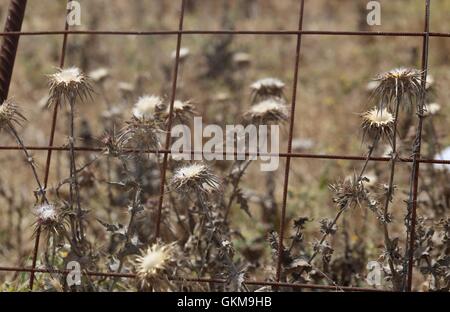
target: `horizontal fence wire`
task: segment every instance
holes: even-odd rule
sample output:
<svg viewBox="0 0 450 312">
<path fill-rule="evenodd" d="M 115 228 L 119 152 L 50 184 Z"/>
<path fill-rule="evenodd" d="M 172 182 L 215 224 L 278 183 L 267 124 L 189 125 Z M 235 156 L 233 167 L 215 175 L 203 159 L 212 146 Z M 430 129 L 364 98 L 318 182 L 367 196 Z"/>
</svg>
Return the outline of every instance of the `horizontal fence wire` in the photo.
<svg viewBox="0 0 450 312">
<path fill-rule="evenodd" d="M 327 154 L 311 154 L 294 152 L 292 146 L 295 106 L 296 102 L 298 78 L 301 73 L 301 36 L 359 36 L 404 37 L 421 37 L 424 41 L 422 52 L 422 64 L 424 73 L 428 73 L 429 37 L 450 37 L 450 32 L 429 32 L 430 13 L 431 15 L 430 0 L 424 0 L 426 10 L 425 17 L 424 32 L 328 31 L 303 30 L 302 26 L 305 13 L 305 0 L 299 0 L 299 26 L 297 30 L 186 30 L 183 26 L 186 0 L 180 0 L 180 14 L 178 30 L 154 31 L 70 30 L 66 21 L 64 30 L 34 31 L 6 31 L 0 32 L 0 37 L 15 36 L 42 36 L 63 35 L 63 40 L 59 67 L 64 67 L 65 54 L 69 35 L 81 35 L 118 36 L 122 35 L 149 36 L 177 36 L 176 54 L 173 75 L 169 117 L 171 119 L 177 88 L 178 69 L 180 62 L 180 50 L 183 35 L 272 35 L 276 36 L 293 35 L 297 36 L 297 46 L 295 58 L 293 97 L 289 127 L 288 147 L 287 152 L 277 153 L 241 153 L 235 152 L 235 155 L 256 156 L 277 156 L 286 158 L 286 163 L 283 190 L 283 202 L 280 213 L 281 217 L 279 247 L 283 241 L 286 226 L 285 217 L 291 158 L 365 161 L 365 160 L 385 162 L 391 161 L 391 157 L 371 157 L 351 155 Z M 245 280 L 245 284 L 257 286 L 267 286 L 275 288 L 310 289 L 337 291 L 381 291 L 375 288 L 291 283 L 281 282 L 281 253 L 278 249 L 276 281 L 259 281 Z M 419 178 L 419 164 L 450 164 L 450 159 L 421 159 L 420 150 L 410 158 L 399 158 L 399 162 L 412 163 L 413 176 L 415 184 L 413 190 L 413 206 L 412 225 L 417 223 L 417 182 Z M 145 150 L 125 149 L 126 153 L 142 152 L 162 154 L 164 158 L 159 197 L 156 237 L 160 235 L 161 213 L 165 192 L 165 178 L 168 164 L 168 156 L 173 152 L 169 149 L 171 136 L 170 131 L 167 133 L 165 150 Z M 37 268 L 37 262 L 40 230 L 35 240 L 32 267 L 10 267 L 0 266 L 0 272 L 30 272 L 30 290 L 33 290 L 33 285 L 36 273 L 53 274 L 69 274 L 68 270 L 60 270 Z M 55 105 L 48 146 L 26 146 L 27 150 L 42 151 L 47 151 L 47 160 L 45 170 L 45 188 L 47 186 L 53 151 L 65 152 L 70 150 L 65 146 L 53 146 L 59 105 Z M 135 278 L 136 274 L 128 273 L 101 272 L 83 271 L 83 274 L 90 276 L 124 278 Z M 226 284 L 227 280 L 207 278 L 186 278 L 173 281 L 183 283 L 199 283 Z M 408 262 L 407 286 L 406 291 L 411 291 L 412 287 L 411 283 L 413 274 L 412 265 L 413 242 L 414 234 L 410 238 L 410 258 Z M 75 152 L 105 152 L 104 148 L 98 147 L 81 147 L 75 147 Z M 0 150 L 11 151 L 22 149 L 17 146 L 0 146 Z M 209 154 L 199 151 L 187 151 L 183 153 L 198 154 Z M 418 139 L 421 140 L 421 131 L 422 123 L 420 122 Z"/>
</svg>

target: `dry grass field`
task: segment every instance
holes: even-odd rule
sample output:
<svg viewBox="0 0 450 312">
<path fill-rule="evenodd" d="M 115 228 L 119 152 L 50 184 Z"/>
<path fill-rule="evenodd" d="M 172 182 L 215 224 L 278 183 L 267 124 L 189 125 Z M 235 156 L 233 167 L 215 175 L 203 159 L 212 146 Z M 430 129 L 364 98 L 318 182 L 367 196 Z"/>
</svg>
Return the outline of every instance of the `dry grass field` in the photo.
<svg viewBox="0 0 450 312">
<path fill-rule="evenodd" d="M 354 181 L 365 164 L 363 160 L 292 157 L 290 166 L 283 247 L 279 241 L 286 159 L 281 157 L 278 170 L 269 173 L 260 171 L 259 162 L 216 161 L 196 163 L 203 168 L 188 168 L 193 164 L 178 162 L 169 157 L 161 219 L 160 236 L 156 237 L 163 154 L 113 152 L 114 130 L 120 133 L 131 122 L 135 103 L 144 95 L 160 96 L 165 107 L 171 102 L 177 35 L 117 35 L 69 34 L 64 68 L 77 67 L 89 77 L 93 93 L 84 101 L 77 100 L 72 114 L 68 102 L 60 106 L 53 145 L 65 148 L 53 152 L 46 196 L 40 195 L 29 163 L 21 150 L 0 150 L 0 267 L 31 267 L 37 227 L 41 235 L 36 267 L 64 270 L 69 261 L 78 261 L 83 270 L 137 274 L 136 278 L 104 278 L 84 275 L 80 286 L 68 286 L 63 274 L 36 274 L 33 290 L 39 291 L 168 291 L 273 290 L 270 286 L 248 284 L 244 281 L 279 281 L 287 283 L 350 286 L 400 291 L 405 284 L 408 228 L 405 224 L 412 166 L 410 161 L 370 161 L 359 180 Z M 366 157 L 371 144 L 363 135 L 361 115 L 376 104 L 367 85 L 379 75 L 396 68 L 421 69 L 423 37 L 320 35 L 302 35 L 293 132 L 293 153 Z M 285 105 L 290 109 L 293 100 L 297 34 L 187 34 L 182 35 L 181 46 L 187 55 L 181 55 L 175 100 L 190 103 L 204 124 L 240 124 L 245 113 L 253 108 L 251 84 L 265 77 L 277 78 L 285 84 L 283 91 Z M 412 286 L 415 291 L 448 291 L 450 287 L 450 173 L 446 167 L 420 164 L 417 237 Z M 46 107 L 50 93 L 49 78 L 59 67 L 63 35 L 21 36 L 9 95 L 27 120 L 15 128 L 26 146 L 48 146 L 54 106 Z M 183 26 L 184 30 L 298 30 L 300 0 L 187 0 Z M 381 0 L 381 26 L 367 26 L 365 0 L 306 0 L 303 30 L 423 32 L 425 0 Z M 181 1 L 157 0 L 81 0 L 81 25 L 70 30 L 177 31 Z M 434 79 L 427 93 L 426 104 L 439 103 L 439 110 L 428 112 L 423 124 L 422 158 L 431 159 L 450 144 L 448 127 L 450 120 L 450 38 L 430 37 L 428 75 Z M 65 1 L 29 0 L 22 31 L 62 30 L 65 22 Z M 416 113 L 418 101 L 409 108 L 399 110 L 396 144 L 399 159 L 410 159 L 419 119 Z M 432 0 L 430 32 L 450 32 L 450 0 Z M 29 291 L 30 272 L 0 272 L 0 291 Z M 177 179 L 183 170 L 203 170 L 201 183 L 221 183 L 216 192 L 203 192 L 195 180 L 186 182 L 190 188 L 177 188 Z M 78 175 L 71 189 L 70 117 L 75 117 L 75 147 L 102 147 L 101 151 L 75 151 L 75 164 Z M 48 150 L 30 150 L 39 178 L 44 179 Z M 36 207 L 50 204 L 57 210 L 57 221 L 47 227 Z M 391 137 L 376 144 L 372 157 L 392 157 L 392 133 Z M 280 125 L 280 153 L 288 150 L 289 120 L 276 120 Z M 382 268 L 379 286 L 368 282 L 368 264 L 374 261 Z M 0 134 L 0 146 L 17 146 L 16 138 L 6 128 Z M 147 141 L 149 134 L 144 137 L 133 137 L 127 142 L 132 148 L 155 147 Z M 383 214 L 393 162 L 395 170 L 388 215 Z M 5 21 L 9 0 L 0 0 L 0 24 Z M 188 282 L 198 278 L 226 279 L 226 283 Z M 149 271 L 149 255 L 159 262 Z M 161 146 L 165 147 L 165 132 L 159 135 Z M 77 188 L 79 192 L 81 217 L 76 202 Z M 281 260 L 281 271 L 277 273 L 277 260 Z M 285 286 L 281 290 L 290 291 L 299 289 Z M 189 125 L 193 115 L 187 114 Z"/>
</svg>

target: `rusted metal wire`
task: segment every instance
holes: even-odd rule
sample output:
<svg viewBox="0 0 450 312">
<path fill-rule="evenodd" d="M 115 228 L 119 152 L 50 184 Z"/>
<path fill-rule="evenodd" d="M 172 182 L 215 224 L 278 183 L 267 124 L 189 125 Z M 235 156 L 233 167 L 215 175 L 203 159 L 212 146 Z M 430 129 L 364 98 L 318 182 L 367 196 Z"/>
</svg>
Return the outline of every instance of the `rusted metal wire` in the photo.
<svg viewBox="0 0 450 312">
<path fill-rule="evenodd" d="M 177 40 L 175 62 L 174 70 L 173 74 L 171 99 L 169 109 L 169 113 L 167 125 L 168 130 L 166 136 L 165 149 L 169 150 L 171 143 L 171 132 L 173 117 L 173 109 L 176 96 L 177 84 L 180 59 L 180 53 L 182 36 L 181 32 L 177 36 Z M 166 175 L 168 163 L 168 153 L 164 153 L 161 173 L 160 192 L 158 207 L 156 218 L 156 222 L 155 239 L 159 238 L 160 233 L 161 219 L 162 208 L 164 199 L 165 186 L 166 182 Z M 185 0 L 181 0 L 181 7 L 179 23 L 179 31 L 183 30 L 183 26 L 185 6 Z"/>
<path fill-rule="evenodd" d="M 280 224 L 278 247 L 278 253 L 277 262 L 276 281 L 280 282 L 281 277 L 282 263 L 284 240 L 284 236 L 286 217 L 286 212 L 288 188 L 291 158 L 293 135 L 294 131 L 295 113 L 297 94 L 297 88 L 299 72 L 300 54 L 301 50 L 302 34 L 297 34 L 297 41 L 295 63 L 292 102 L 290 114 L 290 118 L 288 140 L 288 146 L 287 151 L 288 155 L 286 158 L 285 172 L 283 188 L 283 194 L 281 211 Z M 299 24 L 298 28 L 301 32 L 303 27 L 304 7 L 304 0 L 300 0 Z"/>
<path fill-rule="evenodd" d="M 54 109 L 52 118 L 51 129 L 49 139 L 49 146 L 52 147 L 53 145 L 55 134 L 59 103 L 54 104 Z M 45 170 L 44 185 L 44 190 L 47 189 L 51 163 L 53 149 L 48 148 L 47 157 Z M 32 261 L 32 267 L 35 268 L 37 260 L 40 238 L 41 231 L 41 227 L 39 225 L 36 232 L 35 244 Z M 67 44 L 68 34 L 64 33 L 59 65 L 61 69 L 64 67 Z M 30 290 L 33 290 L 34 276 L 35 278 L 34 272 L 31 272 L 30 277 L 30 282 L 29 284 Z M 67 11 L 64 19 L 65 23 L 64 28 L 66 32 L 69 28 L 66 16 L 67 16 L 68 11 Z M 67 0 L 68 3 L 70 0 Z"/>
<path fill-rule="evenodd" d="M 134 31 L 84 30 L 70 30 L 66 20 L 64 30 L 38 31 L 20 31 L 25 9 L 26 0 L 11 0 L 10 9 L 4 31 L 0 33 L 3 38 L 3 43 L 0 53 L 0 100 L 7 98 L 18 41 L 21 36 L 40 36 L 63 35 L 63 40 L 59 66 L 64 67 L 68 36 L 73 35 L 124 36 L 128 35 L 143 36 L 177 36 L 176 54 L 172 82 L 172 90 L 170 99 L 168 129 L 172 126 L 172 113 L 177 90 L 178 71 L 180 63 L 180 52 L 182 36 L 191 35 L 255 35 L 296 36 L 297 40 L 293 86 L 292 100 L 287 151 L 278 154 L 264 153 L 245 153 L 246 156 L 277 156 L 286 158 L 282 203 L 280 214 L 279 239 L 275 281 L 259 281 L 245 280 L 246 285 L 269 286 L 276 288 L 285 287 L 297 289 L 311 289 L 335 291 L 378 291 L 377 289 L 356 287 L 291 283 L 282 282 L 281 250 L 286 226 L 286 211 L 291 158 L 305 159 L 365 161 L 368 157 L 353 155 L 295 153 L 292 147 L 298 86 L 302 36 L 369 36 L 392 37 L 414 37 L 423 38 L 422 67 L 425 79 L 428 71 L 429 42 L 431 37 L 450 37 L 450 33 L 440 32 L 430 32 L 430 0 L 424 0 L 426 6 L 424 32 L 382 32 L 360 31 L 325 31 L 303 30 L 303 20 L 305 13 L 305 0 L 299 0 L 300 11 L 297 30 L 185 30 L 183 24 L 185 9 L 185 0 L 179 0 L 181 5 L 178 30 L 158 31 Z M 408 261 L 407 282 L 404 290 L 411 291 L 412 287 L 415 232 L 417 220 L 417 204 L 419 173 L 420 163 L 433 164 L 450 164 L 450 160 L 422 159 L 420 151 L 423 119 L 419 118 L 416 150 L 411 158 L 400 158 L 400 162 L 412 164 L 412 200 L 410 234 L 408 245 Z M 54 106 L 48 146 L 27 146 L 28 150 L 47 151 L 44 182 L 46 188 L 48 183 L 53 151 L 68 151 L 69 147 L 61 146 L 54 146 L 54 140 L 58 115 L 58 105 Z M 32 291 L 36 273 L 53 274 L 67 274 L 69 271 L 36 268 L 39 248 L 40 230 L 38 228 L 34 247 L 31 267 L 0 267 L 0 272 L 30 272 L 29 286 Z M 165 190 L 165 180 L 170 150 L 171 135 L 168 131 L 166 138 L 165 148 L 161 150 L 148 150 L 144 152 L 163 154 L 159 199 L 156 224 L 155 238 L 160 236 L 161 216 Z M 84 271 L 83 273 L 90 276 L 129 278 L 135 278 L 135 274 L 130 273 L 98 272 Z M 227 283 L 222 279 L 198 278 L 187 278 L 174 281 L 185 282 L 210 283 Z M 75 147 L 76 152 L 95 152 L 100 153 L 105 150 L 100 147 Z M 391 157 L 370 157 L 370 161 L 389 162 Z M 0 150 L 21 150 L 16 146 L 0 146 Z M 191 154 L 205 154 L 200 151 L 191 151 Z M 138 150 L 128 149 L 124 151 L 131 153 Z"/>
<path fill-rule="evenodd" d="M 14 65 L 20 36 L 20 35 L 15 34 L 4 35 L 0 53 L 0 104 L 7 99 Z M 5 33 L 14 32 L 20 32 L 24 16 L 27 0 L 12 0 L 10 3 L 7 19 L 5 25 Z"/>
<path fill-rule="evenodd" d="M 406 290 L 410 292 L 412 289 L 413 269 L 415 246 L 415 239 L 416 235 L 415 231 L 417 219 L 417 203 L 420 162 L 421 148 L 423 124 L 423 115 L 426 97 L 426 80 L 428 73 L 429 40 L 430 16 L 430 0 L 425 0 L 426 7 L 425 10 L 425 21 L 424 30 L 425 34 L 423 38 L 422 59 L 422 86 L 425 91 L 419 104 L 419 120 L 418 127 L 415 150 L 414 149 L 412 176 L 413 176 L 412 201 L 411 213 L 410 217 L 408 216 L 407 221 L 410 220 L 409 229 L 410 233 L 408 251 L 408 266 Z"/>
<path fill-rule="evenodd" d="M 110 35 L 114 36 L 119 35 L 146 36 L 165 36 L 182 34 L 183 35 L 267 35 L 273 35 L 277 36 L 290 35 L 314 35 L 321 36 L 325 35 L 336 36 L 371 36 L 404 37 L 422 37 L 426 35 L 426 32 L 407 32 L 381 31 L 377 32 L 373 31 L 335 31 L 325 30 L 321 31 L 307 30 L 298 31 L 292 30 L 182 30 L 154 31 L 119 31 L 97 30 L 71 30 L 65 31 L 52 30 L 48 31 L 26 31 L 22 32 L 18 31 L 14 32 L 0 32 L 0 36 L 14 35 L 27 36 L 44 36 L 68 34 L 77 35 L 98 35 L 105 36 Z M 450 33 L 444 32 L 428 32 L 429 37 L 450 37 Z"/>
</svg>

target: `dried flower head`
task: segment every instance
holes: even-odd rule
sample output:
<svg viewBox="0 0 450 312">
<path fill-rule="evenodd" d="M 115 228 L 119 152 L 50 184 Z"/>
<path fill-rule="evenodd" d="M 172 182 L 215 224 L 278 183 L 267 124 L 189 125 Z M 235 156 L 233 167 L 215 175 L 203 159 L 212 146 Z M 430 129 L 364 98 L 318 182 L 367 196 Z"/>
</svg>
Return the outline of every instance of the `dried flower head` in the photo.
<svg viewBox="0 0 450 312">
<path fill-rule="evenodd" d="M 171 184 L 172 188 L 181 194 L 187 194 L 191 192 L 200 192 L 206 194 L 212 194 L 220 191 L 221 187 L 221 182 L 220 178 L 213 173 L 209 167 L 203 164 L 199 163 L 188 165 L 180 168 L 176 170 L 171 180 Z"/>
<path fill-rule="evenodd" d="M 388 110 L 384 108 L 380 110 L 376 107 L 362 114 L 362 118 L 363 120 L 362 124 L 362 128 L 364 132 L 363 139 L 367 136 L 369 139 L 374 140 L 385 138 L 389 139 L 393 133 L 393 127 L 395 118 Z"/>
<path fill-rule="evenodd" d="M 188 101 L 182 101 L 176 100 L 173 105 L 172 118 L 176 121 L 182 124 L 185 124 L 189 122 L 189 121 L 195 113 L 194 106 Z M 170 106 L 167 106 L 165 111 L 163 115 L 166 120 L 168 119 L 170 111 Z"/>
<path fill-rule="evenodd" d="M 284 98 L 283 92 L 285 85 L 282 81 L 276 78 L 265 78 L 259 80 L 255 82 L 251 85 L 252 95 L 252 103 L 256 103 L 267 98 L 273 97 L 278 98 Z"/>
<path fill-rule="evenodd" d="M 121 146 L 126 146 L 137 149 L 142 152 L 149 150 L 159 150 L 161 145 L 159 135 L 162 131 L 160 127 L 160 121 L 153 119 L 137 118 L 133 116 L 126 124 L 119 133 L 117 143 Z"/>
<path fill-rule="evenodd" d="M 128 82 L 120 81 L 122 82 L 118 82 L 118 89 L 123 93 L 130 93 L 134 92 L 135 89 L 133 84 Z"/>
<path fill-rule="evenodd" d="M 219 92 L 214 96 L 214 100 L 222 103 L 230 100 L 231 98 L 230 94 L 226 92 Z"/>
<path fill-rule="evenodd" d="M 185 47 L 181 47 L 179 53 L 179 60 L 182 61 L 186 60 L 189 56 L 190 55 L 190 51 L 189 48 Z M 173 50 L 175 51 L 172 51 L 171 56 L 172 59 L 175 59 L 176 57 L 177 50 Z"/>
<path fill-rule="evenodd" d="M 54 233 L 58 232 L 61 225 L 60 220 L 60 213 L 57 207 L 53 204 L 49 203 L 45 203 L 34 207 L 34 214 L 36 217 L 36 224 L 44 230 L 44 231 Z"/>
<path fill-rule="evenodd" d="M 109 77 L 109 70 L 105 68 L 98 68 L 98 69 L 91 71 L 88 75 L 93 81 L 101 83 L 102 82 L 107 78 Z"/>
<path fill-rule="evenodd" d="M 354 175 L 353 178 L 346 179 L 342 182 L 340 182 L 330 185 L 330 189 L 334 192 L 333 202 L 336 203 L 339 209 L 346 209 L 352 204 L 359 206 L 361 206 L 362 202 L 369 202 L 368 193 L 364 187 L 364 183 Z"/>
<path fill-rule="evenodd" d="M 422 80 L 422 72 L 416 69 L 404 68 L 397 68 L 399 69 L 394 69 L 378 76 L 375 81 L 379 81 L 379 85 L 374 89 L 374 96 L 378 99 L 380 108 L 381 109 L 385 104 L 391 107 L 395 104 L 395 100 L 408 104 L 407 107 L 413 106 L 412 104 L 414 99 L 418 99 L 423 93 Z"/>
<path fill-rule="evenodd" d="M 134 260 L 134 264 L 136 268 L 137 276 L 139 283 L 141 287 L 146 287 L 150 286 L 158 288 L 158 283 L 165 280 L 169 272 L 167 271 L 174 262 L 176 247 L 176 243 L 164 245 L 160 243 L 156 243 L 141 252 L 141 255 Z"/>
<path fill-rule="evenodd" d="M 149 96 L 146 95 L 139 98 L 135 104 L 133 108 L 133 116 L 139 119 L 155 119 L 160 112 L 164 111 L 165 107 L 163 100 L 158 96 L 153 95 Z"/>
<path fill-rule="evenodd" d="M 68 101 L 74 101 L 78 97 L 82 100 L 84 100 L 91 95 L 92 89 L 88 79 L 77 67 L 72 67 L 67 69 L 57 69 L 56 73 L 50 75 L 50 80 L 49 84 L 50 86 L 50 94 L 48 102 L 48 105 L 53 105 L 62 102 L 64 99 Z"/>
<path fill-rule="evenodd" d="M 4 129 L 8 130 L 15 125 L 19 125 L 20 126 L 22 122 L 24 122 L 26 119 L 21 113 L 18 107 L 13 101 L 8 99 L 3 102 L 0 106 L 0 130 Z"/>
<path fill-rule="evenodd" d="M 252 106 L 249 111 L 244 114 L 244 120 L 251 123 L 255 124 L 259 124 L 280 123 L 288 119 L 289 115 L 288 109 L 283 100 L 274 98 L 272 98 L 263 101 L 257 104 Z"/>
<path fill-rule="evenodd" d="M 115 127 L 110 131 L 108 131 L 104 134 L 102 136 L 99 140 L 104 147 L 105 154 L 106 154 L 113 157 L 117 157 L 121 155 L 123 151 L 122 141 L 120 139 L 119 135 L 116 131 Z"/>
<path fill-rule="evenodd" d="M 251 63 L 251 58 L 250 54 L 243 52 L 238 52 L 233 55 L 233 62 L 240 68 L 247 68 Z"/>
<path fill-rule="evenodd" d="M 441 106 L 437 103 L 430 103 L 425 105 L 424 114 L 426 116 L 432 116 L 438 114 L 441 109 Z"/>
</svg>

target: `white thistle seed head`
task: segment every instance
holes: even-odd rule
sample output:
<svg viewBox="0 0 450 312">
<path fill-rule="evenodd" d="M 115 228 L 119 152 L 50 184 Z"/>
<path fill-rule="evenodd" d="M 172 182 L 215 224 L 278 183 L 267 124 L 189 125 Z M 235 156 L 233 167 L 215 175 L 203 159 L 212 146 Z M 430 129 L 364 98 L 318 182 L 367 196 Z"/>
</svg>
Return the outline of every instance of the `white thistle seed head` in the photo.
<svg viewBox="0 0 450 312">
<path fill-rule="evenodd" d="M 386 104 L 392 109 L 396 102 L 398 100 L 409 108 L 413 101 L 419 99 L 423 93 L 422 80 L 422 71 L 410 68 L 397 68 L 381 74 L 375 79 L 379 84 L 375 89 L 373 94 L 378 99 L 379 103 L 380 109 Z"/>
<path fill-rule="evenodd" d="M 163 279 L 167 272 L 165 272 L 175 260 L 176 243 L 164 245 L 160 243 L 156 243 L 151 246 L 146 249 L 147 250 L 142 250 L 140 255 L 134 260 L 134 264 L 136 269 L 138 279 L 142 287 L 151 285 L 159 279 Z"/>
<path fill-rule="evenodd" d="M 20 126 L 22 122 L 26 120 L 26 119 L 21 113 L 18 107 L 12 100 L 8 99 L 3 102 L 0 106 L 0 130 L 3 129 L 7 129 L 14 126 L 14 124 L 16 124 Z"/>
<path fill-rule="evenodd" d="M 284 101 L 280 98 L 271 98 L 258 103 L 258 104 L 251 106 L 250 110 L 244 114 L 244 119 L 248 122 L 256 124 L 280 123 L 286 121 L 289 117 L 288 107 L 285 105 Z"/>
<path fill-rule="evenodd" d="M 48 105 L 52 105 L 56 104 L 64 99 L 68 101 L 74 101 L 78 96 L 82 101 L 91 96 L 92 89 L 89 82 L 88 78 L 83 74 L 79 68 L 75 67 L 65 69 L 57 69 L 56 73 L 49 75 L 50 80 L 49 84 L 50 90 Z"/>
<path fill-rule="evenodd" d="M 252 97 L 252 103 L 254 104 L 259 102 L 267 98 L 274 97 L 279 98 L 283 98 L 283 92 L 285 85 L 282 81 L 276 78 L 265 78 L 259 80 L 255 82 L 251 85 Z"/>
<path fill-rule="evenodd" d="M 364 132 L 364 137 L 369 136 L 370 140 L 385 138 L 390 138 L 393 133 L 393 127 L 395 119 L 393 115 L 385 108 L 379 110 L 377 106 L 361 115 L 363 120 L 362 124 L 362 128 Z"/>
<path fill-rule="evenodd" d="M 186 194 L 193 191 L 196 192 L 201 192 L 207 194 L 212 194 L 220 191 L 221 187 L 221 182 L 220 178 L 213 173 L 209 167 L 203 164 L 199 163 L 196 163 L 179 168 L 176 170 L 171 180 L 171 185 L 173 189 L 182 194 Z"/>
<path fill-rule="evenodd" d="M 93 81 L 97 82 L 101 82 L 105 80 L 105 79 L 109 77 L 109 70 L 105 68 L 98 68 L 98 69 L 91 71 L 88 75 Z"/>
<path fill-rule="evenodd" d="M 164 110 L 165 106 L 162 99 L 158 96 L 153 95 L 149 96 L 147 95 L 139 98 L 135 104 L 133 108 L 133 116 L 139 119 L 155 119 L 157 114 Z"/>
</svg>

